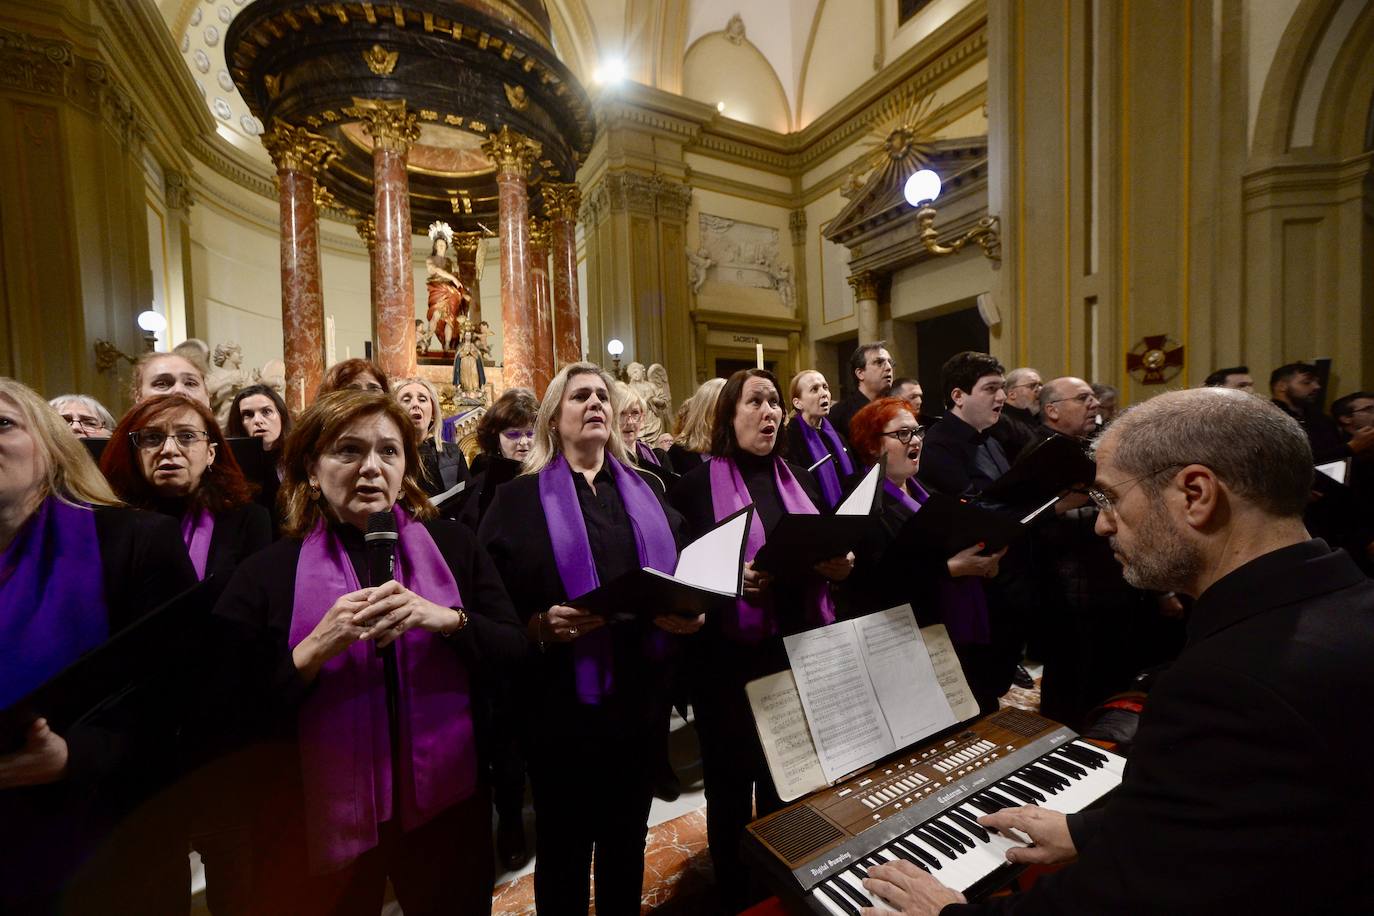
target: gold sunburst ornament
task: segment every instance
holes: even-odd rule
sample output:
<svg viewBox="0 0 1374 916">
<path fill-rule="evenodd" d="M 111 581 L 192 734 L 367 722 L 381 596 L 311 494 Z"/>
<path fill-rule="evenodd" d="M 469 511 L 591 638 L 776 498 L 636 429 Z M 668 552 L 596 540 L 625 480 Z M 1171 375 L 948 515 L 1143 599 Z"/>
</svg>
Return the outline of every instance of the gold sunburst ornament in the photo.
<svg viewBox="0 0 1374 916">
<path fill-rule="evenodd" d="M 911 99 L 894 113 L 875 122 L 863 144 L 873 146 L 861 160 L 867 169 L 881 168 L 887 161 L 899 162 L 911 171 L 926 166 L 933 148 L 931 140 L 934 130 L 934 99 L 930 94 Z"/>
<path fill-rule="evenodd" d="M 379 44 L 374 44 L 371 48 L 362 53 L 363 59 L 373 74 L 381 76 L 391 75 L 398 60 L 398 51 L 388 51 Z"/>
</svg>

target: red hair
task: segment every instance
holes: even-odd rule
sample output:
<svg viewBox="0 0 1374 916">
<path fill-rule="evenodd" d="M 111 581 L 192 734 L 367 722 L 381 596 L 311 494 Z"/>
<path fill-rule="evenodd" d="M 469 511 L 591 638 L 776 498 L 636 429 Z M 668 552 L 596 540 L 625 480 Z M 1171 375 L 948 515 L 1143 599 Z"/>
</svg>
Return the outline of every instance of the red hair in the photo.
<svg viewBox="0 0 1374 916">
<path fill-rule="evenodd" d="M 150 508 L 159 496 L 144 475 L 136 446 L 129 435 L 172 412 L 190 409 L 201 419 L 209 435 L 209 443 L 217 446 L 214 466 L 208 467 L 199 484 L 187 497 L 190 505 L 216 513 L 243 505 L 250 502 L 254 488 L 247 482 L 214 416 L 206 406 L 181 394 L 171 394 L 152 397 L 135 405 L 121 419 L 101 457 L 100 468 L 116 493 L 129 504 L 141 508 Z"/>
<path fill-rule="evenodd" d="M 865 464 L 875 463 L 882 448 L 883 431 L 889 422 L 903 411 L 907 412 L 919 423 L 919 419 L 913 406 L 904 398 L 886 397 L 874 400 L 857 412 L 850 421 L 849 438 L 850 445 L 856 456 Z"/>
</svg>

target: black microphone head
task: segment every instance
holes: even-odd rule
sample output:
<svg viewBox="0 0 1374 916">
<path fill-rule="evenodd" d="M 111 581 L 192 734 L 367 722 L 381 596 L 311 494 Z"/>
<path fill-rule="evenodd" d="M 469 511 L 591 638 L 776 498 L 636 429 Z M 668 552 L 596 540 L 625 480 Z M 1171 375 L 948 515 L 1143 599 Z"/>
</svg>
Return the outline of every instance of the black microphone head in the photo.
<svg viewBox="0 0 1374 916">
<path fill-rule="evenodd" d="M 388 510 L 371 513 L 368 518 L 365 540 L 371 542 L 382 540 L 395 540 L 398 536 L 395 517 L 393 512 Z"/>
</svg>

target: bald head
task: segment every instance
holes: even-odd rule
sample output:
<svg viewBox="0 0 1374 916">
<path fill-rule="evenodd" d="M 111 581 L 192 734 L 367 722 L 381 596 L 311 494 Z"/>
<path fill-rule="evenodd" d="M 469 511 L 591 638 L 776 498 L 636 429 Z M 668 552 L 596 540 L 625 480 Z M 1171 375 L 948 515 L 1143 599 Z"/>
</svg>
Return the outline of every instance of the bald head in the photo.
<svg viewBox="0 0 1374 916">
<path fill-rule="evenodd" d="M 1041 422 L 1048 427 L 1064 435 L 1082 438 L 1090 435 L 1096 428 L 1099 403 L 1091 385 L 1082 379 L 1074 377 L 1060 377 L 1046 382 L 1039 396 Z"/>
</svg>

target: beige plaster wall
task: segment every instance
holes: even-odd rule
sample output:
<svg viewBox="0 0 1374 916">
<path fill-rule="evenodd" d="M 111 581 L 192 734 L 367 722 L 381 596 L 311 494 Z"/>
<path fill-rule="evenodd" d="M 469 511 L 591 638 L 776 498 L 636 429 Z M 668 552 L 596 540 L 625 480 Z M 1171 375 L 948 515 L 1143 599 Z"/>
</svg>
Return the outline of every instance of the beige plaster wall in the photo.
<svg viewBox="0 0 1374 916">
<path fill-rule="evenodd" d="M 723 33 L 717 32 L 701 37 L 687 52 L 683 67 L 682 95 L 713 106 L 723 102 L 723 116 L 784 133 L 792 128 L 792 117 L 788 101 L 778 76 L 767 60 L 747 38 L 735 45 Z"/>
</svg>

